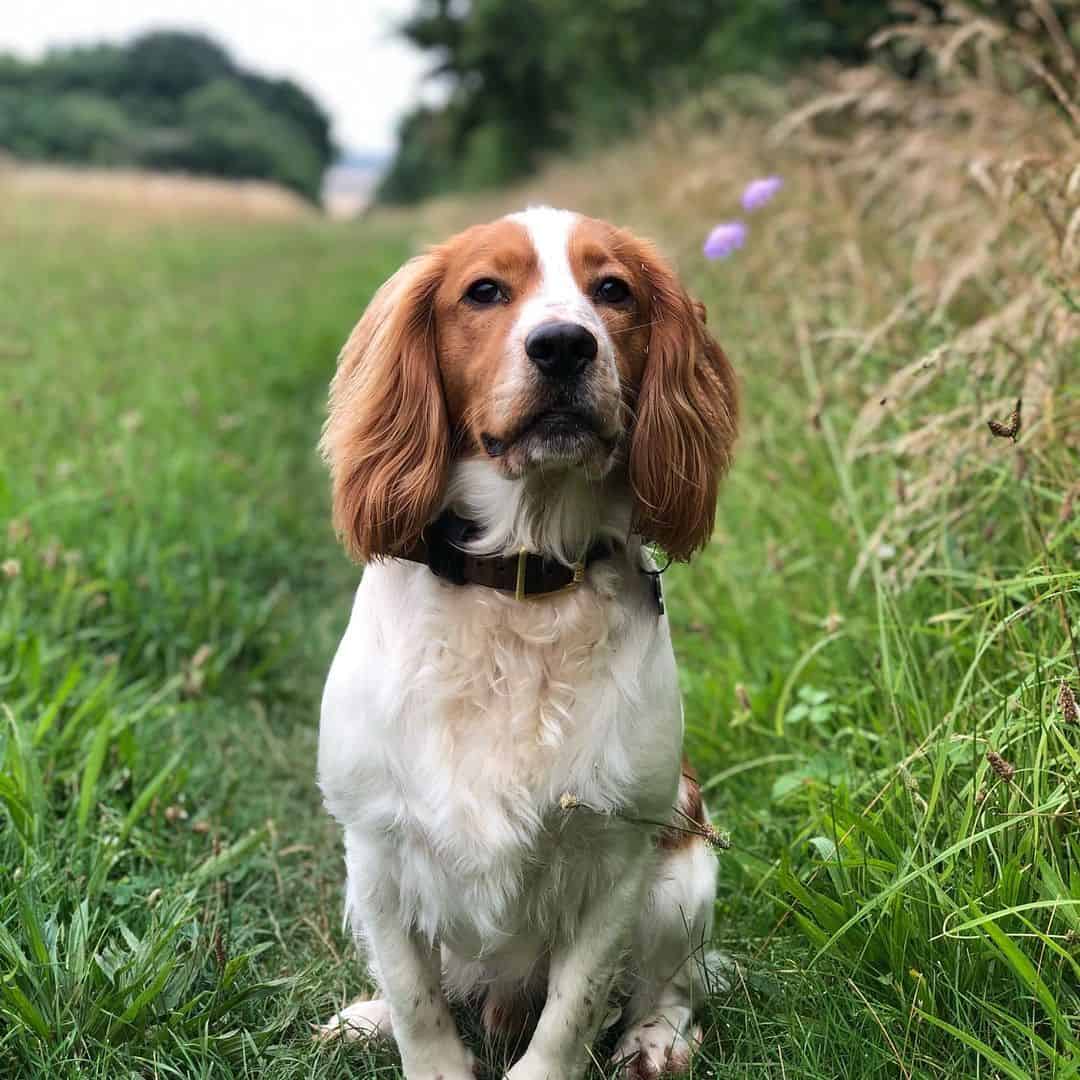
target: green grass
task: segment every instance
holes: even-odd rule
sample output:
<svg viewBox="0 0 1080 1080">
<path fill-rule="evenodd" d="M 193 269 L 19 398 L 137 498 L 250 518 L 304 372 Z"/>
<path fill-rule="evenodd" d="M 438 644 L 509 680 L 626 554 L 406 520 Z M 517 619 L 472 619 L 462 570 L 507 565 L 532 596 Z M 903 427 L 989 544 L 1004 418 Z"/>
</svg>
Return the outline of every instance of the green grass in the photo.
<svg viewBox="0 0 1080 1080">
<path fill-rule="evenodd" d="M 0 1076 L 310 1077 L 398 1075 L 392 1057 L 311 1043 L 310 1026 L 361 985 L 340 917 L 342 869 L 336 830 L 322 812 L 313 776 L 318 693 L 357 578 L 331 537 L 322 471 L 313 450 L 335 352 L 367 298 L 409 247 L 401 225 L 124 224 L 27 201 L 0 231 L 1 519 L 0 656 Z M 1076 452 L 1064 444 L 1026 450 L 1039 466 L 1017 478 L 1018 445 L 984 438 L 975 491 L 943 485 L 925 530 L 934 555 L 902 589 L 887 550 L 849 584 L 864 539 L 895 497 L 896 462 L 843 455 L 857 400 L 821 351 L 789 347 L 800 336 L 735 271 L 696 279 L 747 386 L 746 438 L 719 510 L 719 536 L 701 559 L 666 576 L 686 696 L 689 748 L 704 778 L 714 819 L 734 840 L 722 862 L 716 939 L 741 961 L 734 987 L 710 999 L 699 1077 L 1074 1077 L 1080 1075 L 1080 726 L 1064 725 L 1054 703 L 1061 678 L 1076 679 L 1065 620 L 1079 633 L 1076 519 L 1059 523 L 1064 490 L 1076 479 Z M 866 363 L 887 372 L 928 344 L 918 331 L 897 351 L 875 350 Z M 1053 355 L 1065 400 L 1076 400 L 1077 353 Z M 1017 768 L 1011 783 L 990 772 L 985 751 L 995 748 Z M 829 407 L 808 421 L 821 384 Z"/>
</svg>

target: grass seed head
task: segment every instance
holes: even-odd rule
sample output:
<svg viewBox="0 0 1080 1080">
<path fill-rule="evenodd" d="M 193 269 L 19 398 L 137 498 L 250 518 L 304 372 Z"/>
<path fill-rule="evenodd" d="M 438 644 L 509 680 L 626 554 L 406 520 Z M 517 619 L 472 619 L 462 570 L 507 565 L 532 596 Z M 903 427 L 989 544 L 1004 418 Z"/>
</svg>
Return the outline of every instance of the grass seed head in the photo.
<svg viewBox="0 0 1080 1080">
<path fill-rule="evenodd" d="M 1062 680 L 1058 696 L 1057 703 L 1062 715 L 1063 720 L 1068 723 L 1080 723 L 1080 713 L 1075 694 L 1067 681 Z"/>
<path fill-rule="evenodd" d="M 731 849 L 732 843 L 729 832 L 719 830 L 710 824 L 705 824 L 701 826 L 701 831 L 700 835 L 704 838 L 708 846 L 716 850 L 720 850 L 725 851 Z"/>
<path fill-rule="evenodd" d="M 1073 515 L 1074 507 L 1078 495 L 1080 495 L 1080 481 L 1069 489 L 1063 499 L 1062 505 L 1059 514 L 1058 523 L 1063 525 L 1068 523 Z"/>
<path fill-rule="evenodd" d="M 999 778 L 1008 783 L 1012 781 L 1015 775 L 1016 770 L 1014 765 L 1001 756 L 997 751 L 991 749 L 987 751 L 986 758 L 992 769 Z"/>
<path fill-rule="evenodd" d="M 7 527 L 7 536 L 8 540 L 11 545 L 16 545 L 30 537 L 31 533 L 31 526 L 27 520 L 20 518 L 16 518 L 9 521 Z"/>
<path fill-rule="evenodd" d="M 57 565 L 63 553 L 60 542 L 54 539 L 49 541 L 41 551 L 40 557 L 42 564 L 46 570 L 53 570 Z"/>
<path fill-rule="evenodd" d="M 1021 415 L 1022 401 L 1018 399 L 1014 408 L 1008 419 L 1007 423 L 1003 424 L 994 419 L 988 420 L 988 426 L 992 434 L 998 438 L 1007 438 L 1016 441 L 1021 428 Z"/>
</svg>

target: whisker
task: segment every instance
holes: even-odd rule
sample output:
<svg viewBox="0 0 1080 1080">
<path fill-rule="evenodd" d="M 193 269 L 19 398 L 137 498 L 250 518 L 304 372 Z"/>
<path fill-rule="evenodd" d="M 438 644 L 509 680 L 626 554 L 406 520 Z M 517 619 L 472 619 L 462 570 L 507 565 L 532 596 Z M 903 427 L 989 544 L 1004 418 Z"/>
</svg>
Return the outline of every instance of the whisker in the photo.
<svg viewBox="0 0 1080 1080">
<path fill-rule="evenodd" d="M 613 336 L 616 334 L 621 334 L 631 332 L 635 330 L 646 328 L 650 328 L 659 324 L 663 320 L 651 320 L 651 321 L 627 327 L 620 328 L 612 332 Z"/>
</svg>

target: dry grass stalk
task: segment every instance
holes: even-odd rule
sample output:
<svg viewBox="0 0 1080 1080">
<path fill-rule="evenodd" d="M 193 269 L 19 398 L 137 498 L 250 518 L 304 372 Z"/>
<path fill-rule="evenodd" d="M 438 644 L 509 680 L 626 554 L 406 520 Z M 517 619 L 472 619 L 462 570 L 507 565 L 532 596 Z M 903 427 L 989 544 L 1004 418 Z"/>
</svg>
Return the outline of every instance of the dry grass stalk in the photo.
<svg viewBox="0 0 1080 1080">
<path fill-rule="evenodd" d="M 732 845 L 729 833 L 717 829 L 709 823 L 699 823 L 677 807 L 672 807 L 672 813 L 675 820 L 664 822 L 629 816 L 621 812 L 600 810 L 584 802 L 572 792 L 565 792 L 560 796 L 559 805 L 561 810 L 568 813 L 576 810 L 583 809 L 595 814 L 617 817 L 632 824 L 698 837 L 704 840 L 708 846 L 716 850 L 729 850 Z"/>
</svg>

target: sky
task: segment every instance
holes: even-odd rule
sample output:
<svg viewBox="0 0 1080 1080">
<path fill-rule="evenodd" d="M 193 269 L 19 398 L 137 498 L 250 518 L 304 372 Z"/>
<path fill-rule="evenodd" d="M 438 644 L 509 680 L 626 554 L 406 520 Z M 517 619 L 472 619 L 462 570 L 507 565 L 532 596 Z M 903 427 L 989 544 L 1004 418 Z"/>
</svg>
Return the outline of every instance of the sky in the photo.
<svg viewBox="0 0 1080 1080">
<path fill-rule="evenodd" d="M 394 24 L 415 8 L 415 0 L 0 0 L 0 50 L 34 58 L 53 46 L 123 41 L 148 29 L 173 28 L 200 30 L 215 38 L 242 65 L 267 75 L 292 77 L 314 95 L 333 118 L 335 140 L 346 150 L 387 152 L 393 147 L 396 121 L 421 94 L 422 75 L 429 61 L 393 35 Z"/>
</svg>

